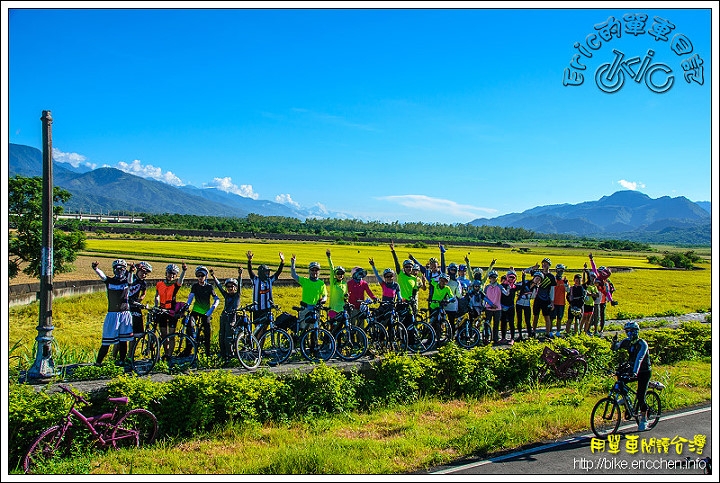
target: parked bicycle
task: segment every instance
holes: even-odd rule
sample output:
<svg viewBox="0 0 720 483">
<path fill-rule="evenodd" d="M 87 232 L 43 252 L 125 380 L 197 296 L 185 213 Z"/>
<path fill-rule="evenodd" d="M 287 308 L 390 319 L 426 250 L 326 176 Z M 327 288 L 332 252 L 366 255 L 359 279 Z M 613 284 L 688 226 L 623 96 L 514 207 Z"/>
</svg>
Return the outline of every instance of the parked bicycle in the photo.
<svg viewBox="0 0 720 483">
<path fill-rule="evenodd" d="M 473 320 L 468 312 L 459 317 L 458 328 L 455 334 L 455 339 L 458 345 L 466 349 L 470 349 L 479 345 L 482 337 L 479 329 L 474 325 L 477 319 Z"/>
<path fill-rule="evenodd" d="M 390 301 L 380 302 L 378 307 L 372 310 L 374 319 L 383 324 L 387 334 L 387 341 L 384 350 L 398 352 L 405 352 L 408 348 L 408 334 L 406 328 L 401 322 L 397 313 L 395 303 Z"/>
<path fill-rule="evenodd" d="M 116 449 L 128 447 L 139 447 L 150 444 L 156 439 L 158 426 L 156 417 L 148 410 L 139 408 L 124 412 L 119 409 L 128 403 L 128 397 L 108 398 L 108 401 L 115 405 L 111 412 L 90 416 L 86 416 L 76 409 L 76 405 L 81 404 L 88 405 L 89 401 L 66 386 L 60 385 L 62 391 L 71 395 L 73 399 L 69 410 L 59 423 L 44 430 L 32 444 L 23 459 L 23 469 L 25 473 L 42 472 L 45 465 L 55 457 L 68 456 L 73 437 L 71 429 L 74 425 L 73 420 L 77 419 L 88 429 L 95 443 L 102 448 L 111 447 Z"/>
<path fill-rule="evenodd" d="M 438 309 L 422 309 L 421 312 L 425 315 L 423 320 L 427 321 L 431 326 L 435 333 L 435 343 L 433 348 L 440 348 L 453 340 L 453 330 L 452 325 L 449 321 L 445 307 L 449 303 L 444 300 L 439 303 Z"/>
<path fill-rule="evenodd" d="M 368 336 L 362 328 L 352 324 L 351 325 L 349 311 L 353 306 L 350 304 L 346 303 L 343 311 L 329 321 L 336 344 L 336 350 L 335 355 L 345 361 L 354 361 L 364 356 L 369 348 Z"/>
<path fill-rule="evenodd" d="M 299 330 L 299 344 L 301 352 L 304 358 L 311 362 L 327 361 L 335 354 L 336 346 L 336 342 L 331 332 L 320 325 L 324 323 L 320 312 L 329 310 L 322 304 L 315 304 L 302 321 L 298 317 L 298 329 L 304 324 L 305 328 Z M 304 307 L 293 307 L 293 309 L 299 312 L 304 310 Z"/>
<path fill-rule="evenodd" d="M 227 312 L 230 317 L 231 334 L 228 338 L 230 353 L 231 357 L 237 358 L 243 367 L 248 370 L 256 368 L 261 364 L 261 347 L 259 342 L 253 333 L 251 325 L 251 319 L 247 312 L 255 308 L 255 302 L 243 307 L 228 311 Z"/>
<path fill-rule="evenodd" d="M 606 374 L 614 374 L 617 380 L 612 387 L 608 395 L 597 402 L 592 411 L 590 420 L 592 432 L 599 438 L 604 438 L 618 431 L 621 420 L 633 420 L 639 424 L 641 414 L 639 410 L 639 405 L 636 392 L 627 385 L 632 380 L 627 377 L 629 366 L 623 363 L 617 371 L 606 370 Z M 661 400 L 658 392 L 664 390 L 664 385 L 657 381 L 650 381 L 645 397 L 645 401 L 647 408 L 647 430 L 654 428 L 657 424 L 661 415 Z"/>
<path fill-rule="evenodd" d="M 267 358 L 269 366 L 275 366 L 283 363 L 290 357 L 294 350 L 295 345 L 292 337 L 279 323 L 273 312 L 280 308 L 273 303 L 270 310 L 266 312 L 263 316 L 253 318 L 253 322 L 255 326 L 253 333 L 259 341 L 261 351 L 261 355 L 263 359 Z M 295 317 L 290 314 L 284 313 L 280 315 L 287 319 Z"/>
<path fill-rule="evenodd" d="M 538 380 L 543 381 L 551 376 L 561 381 L 574 380 L 578 380 L 583 378 L 587 372 L 588 364 L 584 356 L 577 349 L 564 347 L 560 348 L 561 354 L 554 351 L 550 347 L 546 346 L 543 351 L 541 358 L 542 364 L 538 373 Z"/>
<path fill-rule="evenodd" d="M 421 318 L 417 317 L 413 309 L 412 302 L 397 302 L 396 307 L 397 315 L 400 322 L 405 326 L 407 334 L 407 347 L 409 351 L 416 353 L 424 353 L 434 348 L 436 344 L 436 333 L 432 325 Z"/>
<path fill-rule="evenodd" d="M 132 341 L 131 356 L 131 364 L 133 371 L 140 375 L 146 375 L 154 369 L 158 362 L 162 361 L 169 372 L 182 372 L 195 365 L 197 358 L 197 352 L 195 341 L 182 330 L 169 333 L 160 340 L 157 334 L 157 317 L 161 314 L 171 315 L 167 309 L 158 307 L 144 306 L 147 311 L 145 330 L 142 336 Z"/>
<path fill-rule="evenodd" d="M 388 333 L 384 325 L 377 321 L 373 309 L 371 309 L 371 305 L 378 302 L 375 300 L 367 299 L 362 301 L 358 301 L 360 306 L 359 310 L 351 316 L 351 324 L 362 328 L 366 334 L 368 339 L 368 352 L 372 355 L 380 354 L 387 350 L 388 344 Z"/>
</svg>

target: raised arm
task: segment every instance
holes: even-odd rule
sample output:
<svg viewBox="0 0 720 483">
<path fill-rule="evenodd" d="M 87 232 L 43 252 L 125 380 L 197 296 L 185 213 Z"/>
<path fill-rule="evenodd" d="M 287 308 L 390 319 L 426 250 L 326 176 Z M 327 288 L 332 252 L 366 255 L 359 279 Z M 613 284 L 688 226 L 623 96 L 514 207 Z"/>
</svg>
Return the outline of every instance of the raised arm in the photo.
<svg viewBox="0 0 720 483">
<path fill-rule="evenodd" d="M 91 263 L 92 270 L 93 269 L 102 281 L 106 281 L 107 277 L 103 271 L 99 268 L 99 262 L 95 261 Z"/>
<path fill-rule="evenodd" d="M 292 253 L 291 260 L 291 278 L 297 282 L 299 279 L 298 275 L 297 275 L 295 266 L 296 264 L 296 255 Z"/>
<path fill-rule="evenodd" d="M 394 241 L 391 240 L 390 245 L 391 252 L 394 260 L 395 265 L 396 273 L 400 273 L 401 269 L 397 255 L 395 251 Z"/>
<path fill-rule="evenodd" d="M 253 255 L 252 251 L 248 250 L 246 254 L 248 262 L 247 266 L 248 270 L 249 277 L 253 279 L 255 278 L 255 274 L 252 267 L 252 260 L 254 255 Z"/>
<path fill-rule="evenodd" d="M 446 248 L 440 243 L 438 244 L 440 251 L 440 269 L 441 273 L 446 273 L 446 265 L 445 256 Z"/>
<path fill-rule="evenodd" d="M 283 270 L 284 266 L 284 256 L 283 252 L 279 252 L 279 257 L 280 261 L 277 269 L 273 277 L 276 281 L 279 278 Z"/>
<path fill-rule="evenodd" d="M 183 259 L 181 266 L 181 273 L 176 283 L 177 285 L 182 286 L 184 282 L 185 277 L 187 268 L 187 264 Z"/>
</svg>

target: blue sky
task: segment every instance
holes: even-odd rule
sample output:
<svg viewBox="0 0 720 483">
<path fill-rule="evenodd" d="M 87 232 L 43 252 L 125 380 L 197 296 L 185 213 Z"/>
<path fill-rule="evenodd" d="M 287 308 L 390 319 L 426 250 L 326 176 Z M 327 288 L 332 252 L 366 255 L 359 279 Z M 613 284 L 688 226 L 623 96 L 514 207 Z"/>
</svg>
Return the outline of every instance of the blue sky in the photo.
<svg viewBox="0 0 720 483">
<path fill-rule="evenodd" d="M 95 167 L 110 166 L 170 183 L 219 188 L 249 196 L 371 220 L 455 223 L 521 211 L 540 205 L 589 201 L 625 189 L 636 189 L 652 197 L 684 196 L 693 201 L 712 200 L 711 150 L 713 143 L 713 63 L 711 17 L 718 18 L 713 2 L 684 3 L 693 9 L 624 8 L 560 9 L 467 9 L 478 4 L 450 3 L 452 9 L 303 8 L 87 9 L 93 3 L 52 3 L 47 6 L 78 7 L 62 9 L 29 8 L 34 2 L 4 2 L 3 114 L 8 142 L 42 148 L 40 113 L 49 109 L 53 116 L 53 144 L 56 160 Z M 583 84 L 564 87 L 563 77 L 578 51 L 575 47 L 612 16 L 619 24 L 622 32 L 600 42 L 591 59 L 581 55 Z M 650 50 L 647 81 L 636 82 L 627 70 L 620 91 L 603 93 L 594 79 L 596 72 L 622 52 L 624 59 L 640 58 L 627 69 L 636 73 Z M 643 31 L 633 34 L 623 15 L 647 14 Z M 653 24 L 674 25 L 665 41 L 652 37 Z M 671 42 L 677 33 L 692 44 L 692 53 Z M 671 75 L 673 86 L 662 93 L 651 92 L 648 82 L 658 91 Z M 686 82 L 683 65 L 693 73 Z M 702 60 L 702 74 L 692 68 Z M 239 4 L 201 3 L 216 7 Z M 286 4 L 244 4 L 274 7 Z"/>
</svg>

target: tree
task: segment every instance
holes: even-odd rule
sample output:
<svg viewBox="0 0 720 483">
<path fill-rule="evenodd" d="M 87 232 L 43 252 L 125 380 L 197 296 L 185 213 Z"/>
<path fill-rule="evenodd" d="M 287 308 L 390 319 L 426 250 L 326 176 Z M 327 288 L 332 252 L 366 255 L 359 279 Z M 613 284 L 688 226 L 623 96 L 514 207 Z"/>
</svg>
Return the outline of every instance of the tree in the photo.
<svg viewBox="0 0 720 483">
<path fill-rule="evenodd" d="M 9 180 L 9 224 L 11 228 L 9 239 L 9 257 L 8 270 L 10 279 L 16 277 L 20 272 L 21 263 L 26 263 L 23 273 L 37 278 L 41 277 L 42 231 L 42 203 L 43 181 L 41 177 L 28 178 L 17 175 Z M 85 233 L 75 230 L 67 233 L 54 228 L 53 233 L 53 273 L 65 273 L 74 270 L 72 263 L 77 259 L 78 252 L 85 248 Z M 53 187 L 53 214 L 55 218 L 63 212 L 63 208 L 54 203 L 65 203 L 70 199 L 71 193 L 59 187 Z"/>
</svg>

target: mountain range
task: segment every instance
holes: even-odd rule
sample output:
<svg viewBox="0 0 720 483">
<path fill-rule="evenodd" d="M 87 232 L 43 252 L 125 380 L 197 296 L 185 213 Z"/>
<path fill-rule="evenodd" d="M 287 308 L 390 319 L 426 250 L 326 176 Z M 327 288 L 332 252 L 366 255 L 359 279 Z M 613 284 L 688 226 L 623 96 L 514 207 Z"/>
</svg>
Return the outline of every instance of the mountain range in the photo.
<svg viewBox="0 0 720 483">
<path fill-rule="evenodd" d="M 640 192 L 625 190 L 603 197 L 599 200 L 573 204 L 563 204 L 539 206 L 520 213 L 513 213 L 493 218 L 481 218 L 473 220 L 468 224 L 523 228 L 540 233 L 570 235 L 583 237 L 623 239 L 651 243 L 711 245 L 711 206 L 709 201 L 693 202 L 682 196 L 673 198 L 666 196 L 654 199 Z M 350 218 L 345 214 L 295 208 L 267 200 L 256 200 L 213 188 L 199 188 L 191 186 L 176 187 L 165 183 L 136 176 L 114 168 L 106 167 L 90 170 L 73 168 L 70 164 L 53 161 L 53 184 L 69 191 L 73 195 L 64 206 L 66 212 L 82 212 L 167 213 L 215 216 L 244 217 L 251 213 L 266 216 L 277 216 L 297 218 L 303 220 L 310 217 L 335 218 Z M 36 148 L 9 143 L 9 176 L 42 176 L 42 152 Z"/>
<path fill-rule="evenodd" d="M 577 204 L 563 204 L 539 206 L 520 213 L 513 213 L 489 219 L 481 218 L 471 221 L 470 225 L 525 228 L 539 233 L 571 235 L 583 237 L 624 239 L 650 243 L 695 244 L 711 244 L 711 225 L 710 202 L 695 203 L 682 196 L 672 198 L 667 196 L 654 199 L 643 193 L 631 190 L 623 190 L 595 201 L 590 201 Z"/>
</svg>

